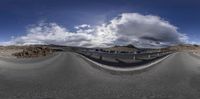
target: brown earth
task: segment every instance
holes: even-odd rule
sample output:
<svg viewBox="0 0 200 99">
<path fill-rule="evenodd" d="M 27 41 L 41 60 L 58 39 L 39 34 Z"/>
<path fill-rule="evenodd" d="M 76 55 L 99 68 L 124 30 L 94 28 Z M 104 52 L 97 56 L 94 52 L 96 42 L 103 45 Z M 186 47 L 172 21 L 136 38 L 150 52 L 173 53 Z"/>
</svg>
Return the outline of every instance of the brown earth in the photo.
<svg viewBox="0 0 200 99">
<path fill-rule="evenodd" d="M 5 58 L 17 58 L 11 54 L 16 53 L 23 51 L 23 48 L 22 47 L 14 46 L 0 46 L 0 57 Z"/>
<path fill-rule="evenodd" d="M 43 46 L 31 46 L 27 47 L 23 48 L 24 49 L 20 52 L 14 53 L 12 55 L 17 57 L 18 58 L 29 58 L 40 57 L 49 55 L 53 53 L 54 52 L 53 49 L 49 48 L 51 47 Z"/>
<path fill-rule="evenodd" d="M 200 52 L 200 46 L 199 45 L 185 44 L 179 44 L 181 45 L 171 46 L 164 49 L 175 51 L 183 51 L 196 52 Z"/>
</svg>

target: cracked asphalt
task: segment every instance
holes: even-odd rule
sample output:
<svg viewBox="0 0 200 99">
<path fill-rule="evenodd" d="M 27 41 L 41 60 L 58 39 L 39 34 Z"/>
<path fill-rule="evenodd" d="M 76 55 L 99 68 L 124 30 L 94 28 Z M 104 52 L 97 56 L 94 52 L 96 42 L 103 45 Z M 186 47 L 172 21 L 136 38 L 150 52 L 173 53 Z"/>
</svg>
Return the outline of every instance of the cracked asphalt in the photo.
<svg viewBox="0 0 200 99">
<path fill-rule="evenodd" d="M 200 58 L 191 54 L 183 52 L 176 53 L 172 55 L 163 61 L 157 64 L 150 69 L 146 71 L 138 73 L 126 74 L 112 74 L 108 72 L 97 69 L 92 66 L 86 61 L 80 57 L 76 54 L 69 52 L 63 52 L 53 57 L 37 59 L 29 60 L 5 60 L 0 60 L 0 99 L 200 99 Z"/>
</svg>

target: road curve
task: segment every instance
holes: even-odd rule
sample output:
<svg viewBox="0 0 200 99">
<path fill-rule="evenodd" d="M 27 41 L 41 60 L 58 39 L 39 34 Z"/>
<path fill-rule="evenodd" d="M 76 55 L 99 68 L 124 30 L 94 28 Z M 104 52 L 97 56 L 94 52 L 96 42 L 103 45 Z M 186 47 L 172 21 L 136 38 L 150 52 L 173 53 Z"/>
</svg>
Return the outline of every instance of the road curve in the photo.
<svg viewBox="0 0 200 99">
<path fill-rule="evenodd" d="M 24 63 L 11 62 L 2 60 L 0 60 L 0 99 L 200 99 L 200 59 L 188 53 L 177 53 L 169 57 L 152 68 L 147 71 L 136 73 L 124 75 L 114 75 L 108 72 L 97 69 L 92 66 L 87 62 L 76 54 L 68 52 L 65 52 L 50 58 L 40 61 L 36 61 Z"/>
</svg>

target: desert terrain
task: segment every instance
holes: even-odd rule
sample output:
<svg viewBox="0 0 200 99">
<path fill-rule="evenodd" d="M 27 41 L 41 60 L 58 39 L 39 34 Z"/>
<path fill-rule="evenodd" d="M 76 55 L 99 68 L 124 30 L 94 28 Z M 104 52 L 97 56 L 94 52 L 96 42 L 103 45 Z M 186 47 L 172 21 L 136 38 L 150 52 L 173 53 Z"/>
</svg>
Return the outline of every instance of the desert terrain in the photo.
<svg viewBox="0 0 200 99">
<path fill-rule="evenodd" d="M 53 49 L 52 49 L 49 47 L 47 46 L 41 45 L 39 46 L 1 46 L 0 49 L 0 57 L 3 58 L 34 58 L 39 57 L 46 56 L 53 53 Z"/>
<path fill-rule="evenodd" d="M 48 45 L 32 45 L 30 46 L 0 46 L 0 57 L 3 58 L 34 58 L 39 57 L 46 56 L 53 53 L 53 52 L 60 51 L 60 49 L 67 49 L 67 51 L 73 51 L 77 52 L 77 50 L 88 49 L 90 48 L 86 48 L 72 47 L 66 46 Z M 189 52 L 193 52 L 197 54 L 200 54 L 200 47 L 199 45 L 183 44 L 179 44 L 181 45 L 170 46 L 165 48 L 157 49 L 146 49 L 149 50 L 154 50 L 169 51 L 180 52 L 184 51 Z M 118 52 L 131 52 L 140 50 L 143 48 L 137 48 L 132 45 L 128 45 L 126 46 L 117 46 L 106 48 L 100 48 L 96 49 L 94 48 L 92 49 L 98 50 L 102 50 L 106 52 L 110 52 L 112 53 L 113 51 Z"/>
<path fill-rule="evenodd" d="M 23 50 L 23 48 L 22 47 L 14 46 L 0 46 L 0 57 L 3 58 L 17 58 L 12 54 L 22 52 Z"/>
</svg>

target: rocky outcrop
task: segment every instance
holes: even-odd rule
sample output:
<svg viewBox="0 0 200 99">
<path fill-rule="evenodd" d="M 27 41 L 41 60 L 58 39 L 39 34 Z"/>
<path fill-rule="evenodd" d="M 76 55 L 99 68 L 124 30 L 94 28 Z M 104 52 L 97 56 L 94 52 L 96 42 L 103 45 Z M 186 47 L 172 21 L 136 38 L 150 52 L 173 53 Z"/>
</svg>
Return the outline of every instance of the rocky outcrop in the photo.
<svg viewBox="0 0 200 99">
<path fill-rule="evenodd" d="M 45 56 L 49 55 L 53 53 L 53 50 L 51 48 L 43 46 L 39 47 L 28 47 L 24 48 L 22 52 L 14 53 L 15 54 L 12 54 L 18 58 L 31 58 Z"/>
</svg>

